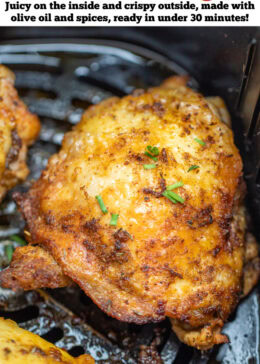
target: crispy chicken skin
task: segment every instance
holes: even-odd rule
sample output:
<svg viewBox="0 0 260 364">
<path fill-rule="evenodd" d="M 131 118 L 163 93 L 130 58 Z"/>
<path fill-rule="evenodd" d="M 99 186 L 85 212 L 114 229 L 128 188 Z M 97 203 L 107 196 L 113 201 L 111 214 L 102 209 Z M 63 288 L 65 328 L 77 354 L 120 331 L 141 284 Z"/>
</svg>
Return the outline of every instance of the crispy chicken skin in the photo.
<svg viewBox="0 0 260 364">
<path fill-rule="evenodd" d="M 30 113 L 24 104 L 19 98 L 17 92 L 14 87 L 14 74 L 4 66 L 0 65 L 0 201 L 8 190 L 16 185 L 20 181 L 24 180 L 28 174 L 28 169 L 26 165 L 26 158 L 27 146 L 33 142 L 39 133 L 40 125 L 38 118 L 34 115 Z"/>
<path fill-rule="evenodd" d="M 29 364 L 33 363 L 42 364 L 94 364 L 95 362 L 93 358 L 89 355 L 85 354 L 75 358 L 70 355 L 65 350 L 61 349 L 37 335 L 21 328 L 13 321 L 0 318 L 0 363 L 3 364 L 7 363 L 10 364 Z"/>
<path fill-rule="evenodd" d="M 37 246 L 27 245 L 29 246 L 19 247 L 15 249 L 9 269 L 2 272 L 1 279 L 2 283 L 4 288 L 5 286 L 4 282 L 8 282 L 8 287 L 15 290 L 21 288 L 25 290 L 32 290 L 41 287 L 55 288 L 64 287 L 70 284 L 70 279 L 64 275 L 59 265 L 54 260 L 49 252 Z"/>
<path fill-rule="evenodd" d="M 200 349 L 207 349 L 218 343 L 228 342 L 228 338 L 220 333 L 223 324 L 238 302 L 243 286 L 246 223 L 243 203 L 244 189 L 241 158 L 234 144 L 232 131 L 221 119 L 221 112 L 218 108 L 219 101 L 212 103 L 196 92 L 186 87 L 184 79 L 172 78 L 159 87 L 145 91 L 136 91 L 133 95 L 122 98 L 112 98 L 86 111 L 81 121 L 64 139 L 61 151 L 50 159 L 48 167 L 26 195 L 16 194 L 15 198 L 26 220 L 32 243 L 41 245 L 37 249 L 48 251 L 64 274 L 77 283 L 96 304 L 108 314 L 120 320 L 141 324 L 163 320 L 167 316 L 172 319 L 173 328 L 181 340 Z M 166 187 L 182 180 L 184 185 L 174 191 L 184 199 L 184 203 L 173 203 L 162 195 Z M 150 145 L 159 147 L 158 163 L 145 154 L 145 148 Z M 6 275 L 12 265 L 0 277 L 4 287 L 12 287 L 11 278 Z M 101 196 L 109 212 L 104 215 L 96 199 L 97 194 Z M 111 213 L 119 214 L 118 226 L 110 226 Z M 144 165 L 156 163 L 157 168 L 145 169 Z M 259 267 L 254 263 L 255 276 L 259 277 Z M 189 171 L 190 167 L 195 165 L 200 167 Z M 35 284 L 41 287 L 41 279 Z"/>
</svg>

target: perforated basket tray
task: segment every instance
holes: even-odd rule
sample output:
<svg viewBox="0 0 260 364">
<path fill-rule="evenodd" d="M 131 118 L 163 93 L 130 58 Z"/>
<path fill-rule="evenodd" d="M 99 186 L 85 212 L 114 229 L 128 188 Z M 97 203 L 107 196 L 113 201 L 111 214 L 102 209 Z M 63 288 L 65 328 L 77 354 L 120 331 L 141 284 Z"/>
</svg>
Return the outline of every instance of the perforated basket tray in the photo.
<svg viewBox="0 0 260 364">
<path fill-rule="evenodd" d="M 17 189 L 27 189 L 30 184 L 30 180 L 38 178 L 49 157 L 59 149 L 64 133 L 70 129 L 72 125 L 78 122 L 84 109 L 90 105 L 98 103 L 103 99 L 114 95 L 121 96 L 129 93 L 134 89 L 157 85 L 168 76 L 175 74 L 184 74 L 185 70 L 167 58 L 150 50 L 124 43 L 98 40 L 79 41 L 70 39 L 61 41 L 49 40 L 0 43 L 0 62 L 9 66 L 16 74 L 16 86 L 20 94 L 33 112 L 41 116 L 42 130 L 39 139 L 29 151 L 28 162 L 31 172 L 28 180 Z M 20 323 L 22 327 L 34 332 L 68 350 L 71 354 L 76 356 L 85 352 L 90 353 L 98 362 L 117 363 L 130 363 L 145 362 L 144 353 L 148 353 L 149 363 L 160 362 L 155 351 L 160 355 L 162 362 L 166 364 L 175 363 L 259 363 L 259 297 L 257 289 L 241 303 L 226 325 L 224 331 L 230 337 L 230 343 L 217 347 L 206 353 L 201 353 L 180 343 L 172 331 L 167 320 L 160 324 L 139 326 L 120 322 L 105 315 L 76 287 L 54 290 L 48 293 L 32 292 L 15 294 L 7 290 L 0 289 L 0 316 L 9 317 Z M 23 222 L 9 193 L 0 210 L 0 255 L 2 268 L 7 264 L 4 254 L 4 246 L 10 243 L 8 236 L 15 233 L 22 234 Z M 191 77 L 190 85 L 195 88 L 199 88 L 198 82 Z M 147 349 L 153 342 L 150 354 Z M 141 346 L 143 355 L 139 356 Z"/>
</svg>

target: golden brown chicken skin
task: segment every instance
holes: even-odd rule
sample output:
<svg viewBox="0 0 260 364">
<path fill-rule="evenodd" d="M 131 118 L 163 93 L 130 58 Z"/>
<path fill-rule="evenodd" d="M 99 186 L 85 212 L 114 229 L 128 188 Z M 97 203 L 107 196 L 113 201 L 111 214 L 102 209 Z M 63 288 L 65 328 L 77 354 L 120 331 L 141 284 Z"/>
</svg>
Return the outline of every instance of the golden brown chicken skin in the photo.
<svg viewBox="0 0 260 364">
<path fill-rule="evenodd" d="M 28 169 L 26 165 L 26 158 L 27 148 L 35 139 L 39 133 L 40 125 L 38 118 L 34 115 L 30 113 L 24 104 L 19 98 L 17 92 L 14 87 L 14 74 L 4 66 L 0 65 L 0 200 L 2 199 L 6 192 L 8 190 L 27 177 L 28 173 Z"/>
<path fill-rule="evenodd" d="M 242 290 L 245 249 L 246 220 L 243 204 L 244 190 L 242 178 L 242 162 L 238 151 L 234 144 L 232 130 L 220 120 L 221 112 L 201 95 L 184 86 L 182 79 L 172 79 L 161 86 L 144 92 L 139 91 L 122 99 L 112 98 L 87 110 L 79 124 L 65 136 L 61 151 L 50 159 L 48 167 L 26 195 L 16 194 L 16 199 L 27 222 L 31 242 L 41 245 L 37 249 L 48 251 L 64 274 L 77 283 L 96 304 L 108 314 L 120 320 L 141 324 L 163 320 L 167 316 L 172 319 L 173 328 L 181 340 L 200 349 L 206 349 L 218 343 L 227 342 L 227 337 L 221 334 L 221 328 L 238 301 Z M 167 198 L 165 190 L 177 182 L 182 182 L 183 186 L 173 189 L 179 201 Z M 156 146 L 160 152 L 156 161 L 144 153 L 147 146 Z M 0 276 L 3 287 L 11 286 L 10 279 L 5 279 L 6 270 Z M 117 226 L 110 226 L 111 213 L 119 215 Z M 95 196 L 100 196 L 108 212 L 103 213 L 98 202 Z"/>
<path fill-rule="evenodd" d="M 13 321 L 0 318 L 0 364 L 29 364 L 33 363 L 42 364 L 94 364 L 95 362 L 93 358 L 89 355 L 85 354 L 75 358 L 70 355 L 65 350 L 61 349 L 37 335 L 21 328 Z"/>
<path fill-rule="evenodd" d="M 29 246 L 19 247 L 15 249 L 9 269 L 2 272 L 1 277 L 1 282 L 3 282 L 3 286 L 5 286 L 5 282 L 7 282 L 8 287 L 14 290 L 21 288 L 25 290 L 33 290 L 41 287 L 56 288 L 68 286 L 70 283 L 70 278 L 64 275 L 60 267 L 53 258 L 49 252 L 37 246 L 27 245 Z"/>
</svg>

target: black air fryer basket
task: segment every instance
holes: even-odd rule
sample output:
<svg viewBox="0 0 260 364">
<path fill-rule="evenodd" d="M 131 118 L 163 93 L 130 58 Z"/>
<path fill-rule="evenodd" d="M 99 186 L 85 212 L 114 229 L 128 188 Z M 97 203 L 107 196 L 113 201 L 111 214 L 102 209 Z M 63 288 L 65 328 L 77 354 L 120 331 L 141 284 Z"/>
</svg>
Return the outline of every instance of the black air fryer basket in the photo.
<svg viewBox="0 0 260 364">
<path fill-rule="evenodd" d="M 179 28 L 0 28 L 0 61 L 16 72 L 16 86 L 20 94 L 32 111 L 38 114 L 42 123 L 42 130 L 38 140 L 29 151 L 28 162 L 31 172 L 27 181 L 15 189 L 26 190 L 32 179 L 38 178 L 49 157 L 59 150 L 63 135 L 79 120 L 84 109 L 110 96 L 122 96 L 132 92 L 136 88 L 145 88 L 159 84 L 165 78 L 174 74 L 189 74 L 191 87 L 199 90 L 206 95 L 218 95 L 224 98 L 231 112 L 236 142 L 244 159 L 244 172 L 249 191 L 247 204 L 254 224 L 255 233 L 260 241 L 260 122 L 259 117 L 260 53 L 259 29 L 255 28 Z M 202 353 L 179 342 L 166 319 L 163 323 L 139 326 L 123 323 L 109 317 L 97 308 L 79 288 L 74 287 L 42 292 L 15 293 L 0 288 L 0 315 L 15 320 L 19 325 L 68 350 L 74 357 L 86 352 L 91 354 L 98 363 L 180 363 L 198 364 L 214 363 L 237 364 L 260 364 L 260 315 L 259 286 L 241 302 L 225 326 L 224 331 L 230 338 L 230 343 L 216 347 L 208 352 Z M 23 234 L 23 223 L 9 192 L 0 209 L 0 266 L 7 266 L 3 248 L 10 243 L 10 234 Z"/>
</svg>

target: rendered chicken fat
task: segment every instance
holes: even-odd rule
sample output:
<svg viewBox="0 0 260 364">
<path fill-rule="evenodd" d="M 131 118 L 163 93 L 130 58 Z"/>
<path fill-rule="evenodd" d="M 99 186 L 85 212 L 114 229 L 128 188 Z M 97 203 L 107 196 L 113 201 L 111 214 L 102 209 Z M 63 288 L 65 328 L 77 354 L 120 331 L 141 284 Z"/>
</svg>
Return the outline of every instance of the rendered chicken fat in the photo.
<svg viewBox="0 0 260 364">
<path fill-rule="evenodd" d="M 248 264 L 244 265 L 246 224 L 243 200 L 245 191 L 242 176 L 242 162 L 238 151 L 234 144 L 232 131 L 221 119 L 223 114 L 229 120 L 219 99 L 208 101 L 200 94 L 186 87 L 184 78 L 172 78 L 159 87 L 144 91 L 139 91 L 122 99 L 112 98 L 88 109 L 79 124 L 65 136 L 61 151 L 52 157 L 41 177 L 26 194 L 16 194 L 15 198 L 26 220 L 32 243 L 38 245 L 31 253 L 32 264 L 40 255 L 46 263 L 46 272 L 51 264 L 53 274 L 64 284 L 61 274 L 76 282 L 95 303 L 108 314 L 120 320 L 141 324 L 161 321 L 167 316 L 172 319 L 173 328 L 181 340 L 200 349 L 207 349 L 218 343 L 227 342 L 228 338 L 220 333 L 223 324 L 238 302 L 243 285 L 243 271 L 250 267 L 251 271 L 244 276 L 248 283 L 244 286 L 248 292 L 259 278 L 259 260 L 256 249 Z M 26 278 L 22 280 L 17 272 L 23 269 L 22 253 L 26 254 L 26 248 L 20 248 L 9 268 L 0 274 L 0 280 L 4 287 L 24 288 L 48 286 L 43 278 L 34 279 L 24 264 Z M 145 153 L 147 146 L 156 146 L 159 150 L 158 161 L 154 160 Z M 172 191 L 180 197 L 178 202 L 173 198 L 174 194 L 164 193 L 167 187 L 181 181 L 182 185 Z M 96 198 L 97 194 L 101 196 L 108 213 L 102 212 Z M 116 226 L 110 226 L 111 213 L 120 215 Z M 39 274 L 46 275 L 43 263 Z M 152 164 L 156 167 L 149 169 L 143 167 Z"/>
</svg>

